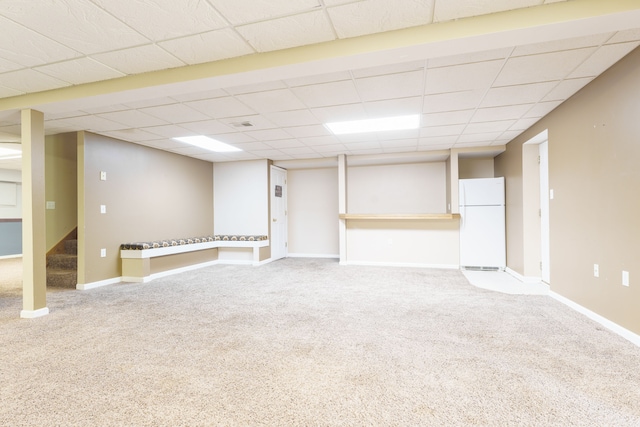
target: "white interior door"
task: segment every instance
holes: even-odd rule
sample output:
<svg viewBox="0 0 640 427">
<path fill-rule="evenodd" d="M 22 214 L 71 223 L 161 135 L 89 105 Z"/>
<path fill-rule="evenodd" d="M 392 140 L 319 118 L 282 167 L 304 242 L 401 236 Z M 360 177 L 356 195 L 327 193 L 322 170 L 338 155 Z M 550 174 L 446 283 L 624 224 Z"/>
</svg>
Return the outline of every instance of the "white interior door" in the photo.
<svg viewBox="0 0 640 427">
<path fill-rule="evenodd" d="M 550 193 L 549 189 L 548 154 L 548 140 L 539 144 L 540 172 L 540 206 L 541 228 L 541 272 L 542 280 L 546 283 L 550 284 L 550 266 L 549 211 L 549 205 Z"/>
<path fill-rule="evenodd" d="M 271 233 L 270 237 L 271 251 L 271 259 L 274 260 L 283 258 L 287 256 L 287 174 L 286 170 L 271 165 L 270 193 L 271 209 Z"/>
</svg>

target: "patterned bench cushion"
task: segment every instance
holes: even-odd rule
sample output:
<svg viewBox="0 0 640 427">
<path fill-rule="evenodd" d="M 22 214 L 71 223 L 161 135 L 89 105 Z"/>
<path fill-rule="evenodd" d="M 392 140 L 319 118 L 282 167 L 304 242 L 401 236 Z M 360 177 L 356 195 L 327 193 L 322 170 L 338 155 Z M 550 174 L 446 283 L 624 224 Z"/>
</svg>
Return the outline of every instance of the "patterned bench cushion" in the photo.
<svg viewBox="0 0 640 427">
<path fill-rule="evenodd" d="M 216 241 L 261 241 L 268 240 L 267 235 L 216 235 L 214 236 L 208 236 L 179 239 L 172 239 L 146 242 L 124 243 L 120 245 L 120 249 L 127 250 L 140 250 L 191 244 Z"/>
</svg>

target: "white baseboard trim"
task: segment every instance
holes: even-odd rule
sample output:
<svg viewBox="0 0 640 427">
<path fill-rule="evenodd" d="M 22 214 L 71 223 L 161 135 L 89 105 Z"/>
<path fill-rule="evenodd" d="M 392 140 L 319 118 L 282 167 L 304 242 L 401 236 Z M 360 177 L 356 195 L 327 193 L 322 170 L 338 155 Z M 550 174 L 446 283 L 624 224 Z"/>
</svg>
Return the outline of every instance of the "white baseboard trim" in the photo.
<svg viewBox="0 0 640 427">
<path fill-rule="evenodd" d="M 506 267 L 504 271 L 514 277 L 520 281 L 524 283 L 540 283 L 541 281 L 541 277 L 528 276 L 524 276 L 508 267 Z"/>
<path fill-rule="evenodd" d="M 119 283 L 122 281 L 120 277 L 115 277 L 117 278 L 113 278 L 95 282 L 92 282 L 84 284 L 76 284 L 76 289 L 79 290 L 88 290 L 96 288 L 113 284 Z"/>
<path fill-rule="evenodd" d="M 49 314 L 49 309 L 46 307 L 36 310 L 21 310 L 20 315 L 21 318 L 30 319 L 41 317 L 42 317 Z"/>
<path fill-rule="evenodd" d="M 288 257 L 295 258 L 312 258 L 333 259 L 339 259 L 341 255 L 337 254 L 319 254 L 297 253 L 290 253 L 289 252 Z"/>
<path fill-rule="evenodd" d="M 13 255 L 8 255 L 0 256 L 0 260 L 3 259 L 21 258 L 22 258 L 22 254 L 17 254 Z"/>
<path fill-rule="evenodd" d="M 457 264 L 433 264 L 411 263 L 398 263 L 380 262 L 358 261 L 347 261 L 345 262 L 340 262 L 340 265 L 372 266 L 397 267 L 420 268 L 445 269 L 458 269 L 461 267 Z"/>
<path fill-rule="evenodd" d="M 252 260 L 244 260 L 224 259 L 220 259 L 216 261 L 218 264 L 225 265 L 254 265 L 254 261 Z"/>
<path fill-rule="evenodd" d="M 142 282 L 146 283 L 155 279 L 172 275 L 180 273 L 194 270 L 218 264 L 219 263 L 217 260 L 201 263 L 187 266 L 155 273 L 152 274 L 143 278 Z M 136 278 L 139 283 L 141 278 Z"/>
<path fill-rule="evenodd" d="M 550 291 L 549 296 L 591 319 L 624 338 L 639 347 L 640 347 L 640 336 L 590 310 L 578 304 L 567 298 L 552 291 Z"/>
</svg>

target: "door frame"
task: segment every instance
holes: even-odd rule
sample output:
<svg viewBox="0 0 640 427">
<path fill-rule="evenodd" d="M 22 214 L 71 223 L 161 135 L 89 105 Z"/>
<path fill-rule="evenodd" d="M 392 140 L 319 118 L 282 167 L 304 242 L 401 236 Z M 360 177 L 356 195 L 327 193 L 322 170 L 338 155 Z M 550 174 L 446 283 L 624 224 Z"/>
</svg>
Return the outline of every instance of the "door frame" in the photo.
<svg viewBox="0 0 640 427">
<path fill-rule="evenodd" d="M 270 168 L 269 191 L 270 218 L 269 223 L 270 236 L 271 254 L 271 260 L 275 260 L 288 257 L 288 201 L 287 178 L 287 170 L 271 164 Z M 284 237 L 282 242 L 276 242 L 274 238 L 273 225 L 277 220 L 274 216 L 274 211 L 276 204 L 274 177 L 274 173 L 281 173 L 284 178 L 284 183 L 282 191 L 282 196 L 284 204 L 284 210 L 283 214 L 284 220 Z M 277 243 L 284 244 L 280 249 L 283 256 L 274 257 L 274 248 Z"/>
</svg>

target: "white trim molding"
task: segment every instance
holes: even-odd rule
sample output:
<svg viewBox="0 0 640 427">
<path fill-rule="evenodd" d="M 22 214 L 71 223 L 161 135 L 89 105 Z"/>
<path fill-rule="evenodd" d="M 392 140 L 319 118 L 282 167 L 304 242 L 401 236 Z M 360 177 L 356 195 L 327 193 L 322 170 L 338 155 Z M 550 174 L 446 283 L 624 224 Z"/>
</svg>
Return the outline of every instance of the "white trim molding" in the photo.
<svg viewBox="0 0 640 427">
<path fill-rule="evenodd" d="M 46 307 L 36 310 L 21 310 L 20 315 L 21 318 L 30 319 L 41 317 L 45 316 L 49 314 L 49 310 L 48 307 Z"/>
<path fill-rule="evenodd" d="M 374 266 L 393 267 L 416 268 L 448 269 L 459 270 L 460 266 L 457 264 L 433 264 L 411 263 L 382 262 L 356 261 L 349 261 L 345 262 L 340 262 L 340 265 Z"/>
<path fill-rule="evenodd" d="M 550 291 L 549 296 L 591 319 L 624 338 L 639 347 L 640 347 L 640 336 L 590 310 L 574 302 L 567 298 L 552 291 Z"/>
<path fill-rule="evenodd" d="M 290 253 L 289 252 L 288 257 L 293 258 L 312 258 L 333 259 L 339 259 L 341 255 L 337 254 L 318 254 L 296 253 Z"/>
<path fill-rule="evenodd" d="M 542 280 L 541 277 L 529 276 L 524 276 L 508 267 L 506 267 L 504 271 L 514 277 L 520 281 L 524 283 L 541 283 Z"/>
<path fill-rule="evenodd" d="M 88 290 L 121 282 L 121 278 L 119 277 L 115 277 L 117 278 L 113 278 L 100 281 L 83 284 L 76 284 L 76 289 L 79 290 Z"/>
</svg>

